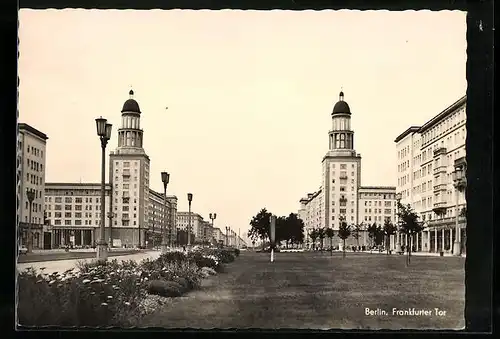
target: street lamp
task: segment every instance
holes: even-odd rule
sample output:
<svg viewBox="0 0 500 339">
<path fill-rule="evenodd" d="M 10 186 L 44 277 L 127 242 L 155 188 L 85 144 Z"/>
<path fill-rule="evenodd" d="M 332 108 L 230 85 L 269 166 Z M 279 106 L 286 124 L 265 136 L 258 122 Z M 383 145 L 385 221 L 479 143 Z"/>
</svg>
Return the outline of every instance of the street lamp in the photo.
<svg viewBox="0 0 500 339">
<path fill-rule="evenodd" d="M 461 166 L 455 166 L 455 171 L 451 174 L 453 174 L 453 179 L 454 185 L 456 192 L 456 207 L 455 230 L 455 241 L 453 247 L 453 253 L 456 257 L 461 255 L 461 231 L 459 225 L 459 206 L 458 208 L 459 193 L 465 189 L 466 184 L 466 180 L 464 168 Z"/>
<path fill-rule="evenodd" d="M 32 221 L 32 204 L 35 197 L 35 193 L 34 189 L 31 189 L 27 188 L 26 192 L 29 203 L 30 208 L 29 213 L 28 234 L 27 245 L 27 253 L 31 253 L 33 248 Z"/>
<path fill-rule="evenodd" d="M 402 252 L 400 240 L 400 232 L 399 234 L 400 228 L 400 221 L 399 216 L 400 202 L 402 198 L 402 195 L 399 191 L 397 194 L 396 192 L 397 211 L 398 213 L 397 218 L 398 216 L 397 222 L 397 226 L 396 245 L 396 251 L 397 253 L 401 253 Z"/>
<path fill-rule="evenodd" d="M 111 138 L 112 124 L 107 123 L 107 120 L 101 117 L 94 120 L 96 121 L 97 134 L 100 138 L 101 142 L 102 155 L 101 168 L 101 210 L 100 239 L 97 244 L 97 260 L 102 262 L 107 260 L 107 246 L 105 238 L 105 220 L 106 216 L 105 211 L 105 150 L 107 143 Z"/>
<path fill-rule="evenodd" d="M 193 195 L 192 193 L 188 193 L 187 195 L 189 207 L 189 216 L 188 233 L 187 231 L 188 238 L 187 242 L 188 248 L 190 245 L 190 240 L 191 222 L 191 205 L 193 197 Z"/>
<path fill-rule="evenodd" d="M 228 241 L 228 232 L 230 231 L 230 227 L 227 226 L 225 227 L 226 231 L 226 246 L 229 246 Z"/>
<path fill-rule="evenodd" d="M 161 179 L 163 183 L 164 189 L 164 209 L 162 227 L 162 235 L 161 252 L 164 254 L 168 252 L 168 247 L 167 242 L 166 231 L 167 209 L 167 198 L 166 194 L 167 186 L 169 182 L 169 173 L 167 172 L 161 172 Z"/>
<path fill-rule="evenodd" d="M 212 234 L 213 232 L 214 225 L 214 221 L 216 218 L 217 214 L 215 213 L 211 214 L 213 213 L 209 213 L 209 218 L 211 219 L 212 223 Z M 211 239 L 212 237 L 214 235 L 211 235 Z M 212 238 L 211 241 L 212 243 Z"/>
<path fill-rule="evenodd" d="M 109 247 L 111 248 L 113 247 L 112 236 L 112 218 L 114 217 L 114 213 L 112 212 L 108 212 L 107 215 L 109 219 Z"/>
</svg>

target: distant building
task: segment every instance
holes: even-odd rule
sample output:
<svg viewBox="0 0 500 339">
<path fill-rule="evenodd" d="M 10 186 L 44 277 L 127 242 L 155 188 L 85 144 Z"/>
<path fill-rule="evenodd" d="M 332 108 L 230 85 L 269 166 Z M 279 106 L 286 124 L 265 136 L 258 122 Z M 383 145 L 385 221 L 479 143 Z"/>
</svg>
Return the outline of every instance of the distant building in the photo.
<svg viewBox="0 0 500 339">
<path fill-rule="evenodd" d="M 311 231 L 321 228 L 332 228 L 335 233 L 334 245 L 343 242 L 336 236 L 340 223 L 343 219 L 349 226 L 362 225 L 369 222 L 364 217 L 375 218 L 372 222 L 382 226 L 384 222 L 383 218 L 384 214 L 364 213 L 364 206 L 360 206 L 360 200 L 363 196 L 363 203 L 369 195 L 378 192 L 386 193 L 387 200 L 394 204 L 394 194 L 395 188 L 368 186 L 364 189 L 361 185 L 361 155 L 354 150 L 354 132 L 351 126 L 351 110 L 344 98 L 344 93 L 340 92 L 338 101 L 334 106 L 331 114 L 332 120 L 332 128 L 329 132 L 329 150 L 322 160 L 322 183 L 319 190 L 300 199 L 300 208 L 298 213 L 305 225 L 305 246 L 312 246 Z M 353 245 L 358 242 L 351 237 L 346 240 L 346 245 Z M 363 245 L 368 244 L 364 236 Z M 394 219 L 394 215 L 392 212 L 389 218 Z M 314 245 L 319 246 L 319 238 Z"/>
<path fill-rule="evenodd" d="M 399 135 L 395 140 L 397 156 L 397 192 L 402 194 L 401 204 L 409 204 L 418 214 L 425 227 L 423 232 L 416 235 L 413 242 L 418 250 L 432 252 L 452 252 L 453 244 L 456 238 L 455 225 L 457 213 L 459 213 L 459 223 L 461 231 L 461 239 L 462 253 L 465 253 L 466 221 L 465 216 L 460 216 L 460 212 L 466 209 L 465 194 L 456 191 L 453 181 L 453 172 L 457 167 L 466 170 L 466 95 L 461 98 L 421 126 L 412 126 Z M 404 237 L 400 240 L 404 245 L 408 240 Z"/>
<path fill-rule="evenodd" d="M 187 212 L 183 212 L 179 211 L 177 214 L 177 228 L 180 230 L 186 231 L 189 225 L 191 226 L 190 229 L 192 235 L 193 233 L 195 237 L 195 241 L 202 241 L 203 237 L 203 229 L 204 221 L 202 216 L 196 213 L 192 212 L 191 213 Z"/>
<path fill-rule="evenodd" d="M 45 183 L 46 143 L 48 138 L 46 134 L 25 123 L 18 123 L 17 165 L 17 212 L 19 243 L 27 247 L 28 233 L 29 225 L 33 233 L 33 249 L 40 249 L 44 247 L 44 219 L 44 200 L 43 196 L 45 188 Z M 31 204 L 31 221 L 30 218 L 30 203 L 28 199 L 27 190 L 34 190 L 34 199 Z"/>
</svg>

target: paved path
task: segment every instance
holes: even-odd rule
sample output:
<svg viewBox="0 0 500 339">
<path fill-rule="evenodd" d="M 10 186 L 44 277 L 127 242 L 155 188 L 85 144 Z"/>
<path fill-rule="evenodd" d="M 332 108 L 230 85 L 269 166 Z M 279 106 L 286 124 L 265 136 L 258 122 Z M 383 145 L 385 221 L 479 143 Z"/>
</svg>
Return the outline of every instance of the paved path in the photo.
<svg viewBox="0 0 500 339">
<path fill-rule="evenodd" d="M 95 256 L 90 258 L 76 259 L 65 260 L 47 261 L 37 262 L 23 263 L 18 263 L 17 267 L 20 272 L 30 267 L 32 267 L 38 270 L 43 267 L 45 268 L 43 271 L 49 274 L 55 272 L 62 272 L 73 267 L 76 267 L 77 261 L 83 261 L 87 262 L 95 260 Z M 146 251 L 138 253 L 125 255 L 115 255 L 109 259 L 126 260 L 130 260 L 141 261 L 147 258 L 156 259 L 160 255 L 160 251 Z"/>
<path fill-rule="evenodd" d="M 465 286 L 464 281 L 464 259 L 448 257 L 441 260 L 427 257 L 414 257 L 409 267 L 405 267 L 405 259 L 399 256 L 381 256 L 359 253 L 348 253 L 344 260 L 341 254 L 319 253 L 276 253 L 276 262 L 270 263 L 268 253 L 243 252 L 238 259 L 226 267 L 226 272 L 205 280 L 201 289 L 190 292 L 184 297 L 171 299 L 156 312 L 143 320 L 142 326 L 177 328 L 279 328 L 328 329 L 332 328 L 353 329 L 450 328 L 455 329 L 464 327 Z M 447 312 L 445 316 L 402 316 L 392 315 L 392 308 L 407 309 L 412 307 L 434 311 L 436 307 Z M 387 311 L 388 315 L 365 315 L 366 308 L 373 310 L 381 309 Z"/>
</svg>

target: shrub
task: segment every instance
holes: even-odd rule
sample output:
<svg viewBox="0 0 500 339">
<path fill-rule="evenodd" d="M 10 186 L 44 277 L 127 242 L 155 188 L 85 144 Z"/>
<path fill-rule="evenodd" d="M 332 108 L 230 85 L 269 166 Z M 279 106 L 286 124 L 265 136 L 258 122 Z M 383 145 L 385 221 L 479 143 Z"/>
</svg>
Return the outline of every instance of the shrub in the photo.
<svg viewBox="0 0 500 339">
<path fill-rule="evenodd" d="M 204 255 L 200 252 L 190 252 L 188 256 L 188 260 L 195 263 L 199 268 L 205 267 L 209 267 L 215 270 L 218 268 L 219 264 L 216 260 L 217 259 L 206 255 Z"/>
<path fill-rule="evenodd" d="M 216 275 L 217 273 L 216 271 L 209 267 L 204 267 L 200 270 L 203 272 L 205 272 L 209 275 Z"/>
<path fill-rule="evenodd" d="M 177 297 L 182 295 L 182 286 L 178 283 L 171 281 L 157 280 L 153 280 L 149 282 L 147 290 L 149 294 L 157 295 L 165 297 Z"/>
<path fill-rule="evenodd" d="M 240 254 L 240 250 L 237 248 L 235 248 L 234 251 L 235 256 L 238 257 Z"/>
<path fill-rule="evenodd" d="M 168 252 L 160 255 L 158 259 L 157 258 L 158 261 L 166 264 L 167 263 L 178 262 L 182 262 L 187 260 L 187 257 L 185 253 L 178 251 L 171 251 L 173 252 Z"/>
<path fill-rule="evenodd" d="M 18 279 L 18 321 L 20 325 L 31 326 L 57 325 L 62 326 L 127 326 L 133 319 L 141 316 L 138 306 L 146 294 L 144 282 L 136 272 L 125 270 L 111 276 L 106 270 L 110 265 L 89 267 L 87 272 L 76 272 L 69 270 L 63 273 L 39 274 L 33 269 L 20 273 Z"/>
</svg>

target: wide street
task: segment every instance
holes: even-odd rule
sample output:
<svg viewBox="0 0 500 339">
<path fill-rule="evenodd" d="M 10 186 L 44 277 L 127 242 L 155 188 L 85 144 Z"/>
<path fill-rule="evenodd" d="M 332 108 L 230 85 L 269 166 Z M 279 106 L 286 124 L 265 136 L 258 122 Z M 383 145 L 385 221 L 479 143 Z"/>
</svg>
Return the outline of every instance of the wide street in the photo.
<svg viewBox="0 0 500 339">
<path fill-rule="evenodd" d="M 16 268 L 20 271 L 23 271 L 31 267 L 38 271 L 42 268 L 44 268 L 44 272 L 49 274 L 56 272 L 62 272 L 75 267 L 79 261 L 89 262 L 95 259 L 95 253 L 92 254 L 94 255 L 64 260 L 58 260 L 44 261 L 30 262 L 18 263 Z M 133 260 L 139 262 L 145 258 L 156 259 L 160 255 L 160 251 L 134 251 L 130 253 L 118 252 L 110 252 L 109 257 L 110 261 L 115 259 L 119 261 L 126 260 Z"/>
<path fill-rule="evenodd" d="M 25 263 L 47 261 L 49 261 L 79 259 L 93 258 L 97 256 L 95 251 L 71 251 L 67 252 L 63 251 L 49 251 L 45 252 L 40 252 L 27 254 L 23 254 L 18 256 L 18 263 Z M 109 257 L 120 256 L 137 253 L 138 251 L 134 249 L 114 249 L 108 253 Z"/>
<path fill-rule="evenodd" d="M 254 328 L 351 329 L 459 329 L 464 327 L 465 288 L 464 279 L 465 258 L 414 256 L 409 267 L 405 267 L 405 257 L 397 255 L 358 253 L 348 253 L 344 260 L 341 253 L 289 253 L 277 253 L 273 264 L 269 262 L 269 254 L 243 251 L 234 263 L 227 265 L 224 273 L 204 280 L 201 289 L 193 291 L 183 297 L 171 299 L 154 313 L 144 319 L 141 326 L 177 328 Z M 403 315 L 393 314 L 393 308 L 397 310 L 426 310 L 428 315 Z"/>
</svg>

